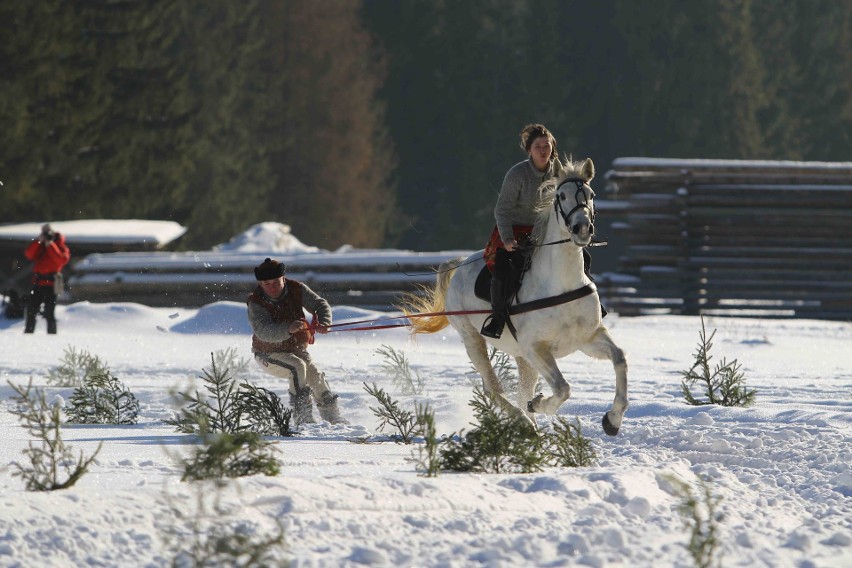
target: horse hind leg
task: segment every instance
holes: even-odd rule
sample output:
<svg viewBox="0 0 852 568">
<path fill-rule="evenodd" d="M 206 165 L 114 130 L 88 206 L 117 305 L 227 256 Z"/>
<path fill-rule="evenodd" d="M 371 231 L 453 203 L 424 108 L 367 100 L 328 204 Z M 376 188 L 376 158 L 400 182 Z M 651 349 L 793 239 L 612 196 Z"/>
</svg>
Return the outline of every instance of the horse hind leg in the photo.
<svg viewBox="0 0 852 568">
<path fill-rule="evenodd" d="M 539 375 L 536 369 L 525 359 L 521 357 L 516 357 L 519 376 L 517 398 L 518 405 L 527 415 L 533 421 L 533 414 L 528 410 L 528 405 L 535 395 L 535 388 L 537 384 Z"/>
<path fill-rule="evenodd" d="M 476 329 L 467 325 L 461 335 L 468 355 L 474 367 L 482 378 L 485 393 L 494 400 L 501 409 L 511 415 L 518 416 L 533 422 L 522 410 L 512 404 L 506 396 L 487 354 L 487 344 Z"/>
<path fill-rule="evenodd" d="M 532 367 L 546 380 L 552 391 L 552 396 L 546 397 L 541 393 L 528 402 L 527 409 L 531 412 L 555 415 L 562 404 L 570 397 L 571 391 L 570 386 L 564 378 L 549 348 L 545 343 L 536 347 L 529 359 Z"/>
<path fill-rule="evenodd" d="M 600 326 L 590 342 L 581 348 L 584 353 L 594 358 L 603 359 L 608 359 L 612 362 L 616 376 L 616 391 L 612 407 L 602 418 L 602 426 L 606 434 L 610 436 L 616 436 L 621 426 L 624 415 L 629 405 L 627 394 L 627 364 L 625 352 L 616 345 L 605 328 Z"/>
</svg>

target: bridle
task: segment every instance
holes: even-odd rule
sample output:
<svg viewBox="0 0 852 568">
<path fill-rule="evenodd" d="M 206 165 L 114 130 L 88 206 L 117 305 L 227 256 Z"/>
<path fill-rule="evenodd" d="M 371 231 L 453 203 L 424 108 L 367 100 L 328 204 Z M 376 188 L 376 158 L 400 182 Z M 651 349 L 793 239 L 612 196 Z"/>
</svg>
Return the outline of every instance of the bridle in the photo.
<svg viewBox="0 0 852 568">
<path fill-rule="evenodd" d="M 587 195 L 585 188 L 585 181 L 578 178 L 569 178 L 564 180 L 557 186 L 554 201 L 554 208 L 557 214 L 561 215 L 566 227 L 573 235 L 577 232 L 570 222 L 570 218 L 579 210 L 586 210 L 591 221 L 589 229 L 591 235 L 594 235 L 594 229 L 595 211 L 589 204 L 593 195 Z M 576 206 L 566 213 L 564 210 L 562 202 L 566 199 L 565 193 L 559 193 L 559 188 L 568 183 L 574 183 L 576 187 L 575 198 Z"/>
</svg>

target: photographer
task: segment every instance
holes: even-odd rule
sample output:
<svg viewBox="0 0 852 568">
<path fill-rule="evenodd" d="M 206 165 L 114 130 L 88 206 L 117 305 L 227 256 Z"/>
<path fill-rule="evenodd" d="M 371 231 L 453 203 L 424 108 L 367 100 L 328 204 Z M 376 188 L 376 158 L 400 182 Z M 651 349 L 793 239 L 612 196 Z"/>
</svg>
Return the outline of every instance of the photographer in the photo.
<svg viewBox="0 0 852 568">
<path fill-rule="evenodd" d="M 49 224 L 44 224 L 40 235 L 23 251 L 27 259 L 34 261 L 32 280 L 32 287 L 27 304 L 25 328 L 25 333 L 34 333 L 36 317 L 42 305 L 44 305 L 43 314 L 47 323 L 47 332 L 54 335 L 57 330 L 55 315 L 55 309 L 57 294 L 55 288 L 57 276 L 70 259 L 70 252 L 65 243 L 64 235 L 54 231 Z"/>
</svg>

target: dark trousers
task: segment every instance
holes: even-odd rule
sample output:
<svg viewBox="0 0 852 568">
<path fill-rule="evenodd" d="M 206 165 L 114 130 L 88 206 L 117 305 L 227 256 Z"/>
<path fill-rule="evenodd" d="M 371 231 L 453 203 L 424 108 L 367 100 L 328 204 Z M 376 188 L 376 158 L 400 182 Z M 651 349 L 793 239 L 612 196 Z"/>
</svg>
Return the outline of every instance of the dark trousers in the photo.
<svg viewBox="0 0 852 568">
<path fill-rule="evenodd" d="M 43 304 L 44 307 L 43 314 L 47 323 L 47 332 L 50 334 L 55 334 L 57 330 L 55 316 L 56 296 L 53 285 L 46 286 L 33 286 L 28 298 L 26 314 L 25 329 L 25 333 L 33 333 L 35 329 L 36 318 Z"/>
</svg>

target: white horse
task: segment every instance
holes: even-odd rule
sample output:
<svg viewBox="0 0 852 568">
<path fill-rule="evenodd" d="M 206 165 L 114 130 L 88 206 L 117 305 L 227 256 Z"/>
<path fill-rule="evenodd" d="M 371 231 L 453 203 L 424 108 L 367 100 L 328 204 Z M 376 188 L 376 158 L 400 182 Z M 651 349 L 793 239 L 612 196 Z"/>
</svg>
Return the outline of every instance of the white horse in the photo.
<svg viewBox="0 0 852 568">
<path fill-rule="evenodd" d="M 605 432 L 612 436 L 617 434 L 627 407 L 627 366 L 625 354 L 614 342 L 601 320 L 600 301 L 594 285 L 584 272 L 582 247 L 589 245 L 594 231 L 594 193 L 589 184 L 595 173 L 592 159 L 581 162 L 568 163 L 558 176 L 540 187 L 539 216 L 533 231 L 534 250 L 530 267 L 526 274 L 511 313 L 525 304 L 533 310 L 511 315 L 517 339 L 507 330 L 500 339 L 484 338 L 479 332 L 487 313 L 427 316 L 410 318 L 412 333 L 433 333 L 451 324 L 460 334 L 473 365 L 482 377 L 485 390 L 502 408 L 525 417 L 534 423 L 532 413 L 554 414 L 570 395 L 570 388 L 555 361 L 579 350 L 591 357 L 611 360 L 616 374 L 616 390 L 613 405 L 604 415 L 602 423 Z M 410 315 L 443 312 L 490 311 L 490 305 L 474 295 L 474 283 L 485 263 L 481 250 L 463 262 L 459 259 L 445 263 L 439 268 L 435 289 L 426 289 L 423 296 L 409 298 L 405 312 Z M 518 407 L 514 407 L 506 397 L 487 354 L 486 341 L 516 358 L 519 374 Z M 549 397 L 540 394 L 534 397 L 539 374 L 546 380 L 552 391 Z"/>
</svg>

